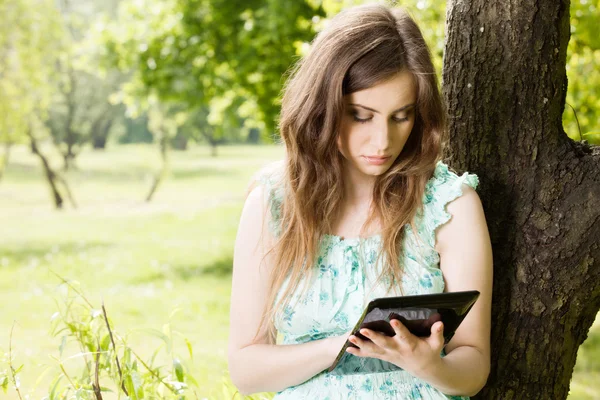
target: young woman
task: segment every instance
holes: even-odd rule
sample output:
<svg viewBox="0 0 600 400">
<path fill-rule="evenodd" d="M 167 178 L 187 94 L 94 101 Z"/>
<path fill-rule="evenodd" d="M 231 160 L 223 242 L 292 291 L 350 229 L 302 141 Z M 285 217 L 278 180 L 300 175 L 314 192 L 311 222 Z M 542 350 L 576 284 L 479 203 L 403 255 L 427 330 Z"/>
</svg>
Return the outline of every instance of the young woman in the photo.
<svg viewBox="0 0 600 400">
<path fill-rule="evenodd" d="M 337 15 L 315 39 L 309 53 L 294 68 L 284 91 L 279 129 L 286 149 L 285 160 L 260 172 L 246 200 L 235 245 L 229 347 L 229 369 L 232 380 L 242 393 L 277 392 L 276 399 L 429 399 L 466 398 L 479 392 L 486 382 L 490 367 L 490 319 L 492 284 L 492 252 L 482 206 L 475 190 L 479 179 L 468 172 L 459 177 L 441 161 L 446 127 L 444 110 L 428 48 L 417 25 L 404 11 L 377 4 L 349 9 Z M 398 320 L 392 320 L 395 337 L 367 330 L 364 334 L 370 341 L 348 335 L 369 301 L 379 297 L 460 291 L 479 290 L 481 296 L 444 349 L 443 324 L 436 321 L 428 338 L 415 337 Z M 368 357 L 391 362 L 401 370 L 335 375 L 327 371 L 347 339 L 358 346 L 349 350 L 353 357 Z"/>
</svg>

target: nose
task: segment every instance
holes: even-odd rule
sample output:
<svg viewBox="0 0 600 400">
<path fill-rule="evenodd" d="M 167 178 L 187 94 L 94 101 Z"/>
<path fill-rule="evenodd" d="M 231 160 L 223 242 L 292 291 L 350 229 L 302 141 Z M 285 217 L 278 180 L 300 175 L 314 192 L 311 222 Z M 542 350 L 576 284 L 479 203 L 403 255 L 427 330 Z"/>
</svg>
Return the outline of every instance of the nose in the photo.
<svg viewBox="0 0 600 400">
<path fill-rule="evenodd" d="M 371 145 L 376 149 L 383 152 L 388 149 L 391 145 L 391 134 L 393 129 L 390 125 L 391 122 L 383 121 L 376 126 L 376 128 L 371 136 Z"/>
</svg>

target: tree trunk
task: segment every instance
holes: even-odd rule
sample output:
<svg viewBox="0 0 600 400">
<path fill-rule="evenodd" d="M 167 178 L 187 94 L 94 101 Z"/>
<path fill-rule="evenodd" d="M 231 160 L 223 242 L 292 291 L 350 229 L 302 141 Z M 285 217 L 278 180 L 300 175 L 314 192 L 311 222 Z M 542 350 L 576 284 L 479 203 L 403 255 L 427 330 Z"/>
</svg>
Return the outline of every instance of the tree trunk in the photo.
<svg viewBox="0 0 600 400">
<path fill-rule="evenodd" d="M 92 137 L 92 142 L 93 150 L 105 150 L 107 139 L 107 137 L 103 136 L 96 136 Z"/>
<path fill-rule="evenodd" d="M 220 141 L 215 136 L 215 130 L 211 128 L 212 129 L 203 129 L 202 134 L 209 144 L 211 148 L 211 156 L 213 157 L 217 157 L 218 153 L 217 148 L 218 150 L 218 145 Z"/>
<path fill-rule="evenodd" d="M 451 165 L 458 170 L 467 170 L 478 174 L 481 180 L 479 192 L 486 214 L 494 251 L 494 274 L 492 348 L 492 370 L 487 385 L 477 397 L 489 399 L 566 399 L 578 349 L 585 339 L 600 306 L 600 206 L 600 150 L 570 141 L 561 127 L 567 84 L 565 68 L 567 45 L 569 38 L 569 2 L 552 0 L 450 0 L 447 11 L 447 37 L 442 85 L 450 116 Z"/>
<path fill-rule="evenodd" d="M 178 150 L 184 151 L 188 149 L 189 141 L 190 138 L 188 133 L 179 130 L 172 140 L 171 143 L 173 147 L 173 149 Z"/>
<path fill-rule="evenodd" d="M 4 153 L 0 158 L 0 180 L 2 180 L 6 168 L 9 162 L 10 154 L 10 153 L 13 143 L 9 141 L 5 142 L 4 149 Z"/>
<path fill-rule="evenodd" d="M 68 171 L 75 167 L 75 158 L 76 156 L 74 152 L 73 154 L 72 148 L 73 147 L 69 146 L 67 152 L 63 154 L 63 167 L 64 171 Z"/>
<path fill-rule="evenodd" d="M 114 117 L 110 113 L 110 108 L 104 112 L 95 120 L 90 129 L 90 133 L 92 142 L 92 146 L 94 150 L 103 150 L 105 149 L 110 130 L 114 121 Z"/>
<path fill-rule="evenodd" d="M 57 209 L 62 209 L 63 207 L 64 201 L 57 184 L 58 182 L 57 175 L 51 167 L 47 159 L 41 152 L 38 145 L 35 137 L 31 131 L 31 127 L 29 127 L 26 132 L 30 140 L 30 144 L 32 152 L 38 156 L 41 160 L 45 175 L 49 184 L 52 194 L 54 204 Z"/>
<path fill-rule="evenodd" d="M 170 138 L 166 129 L 161 133 L 161 138 L 159 143 L 162 163 L 160 171 L 155 175 L 153 183 L 149 192 L 145 200 L 146 202 L 150 202 L 159 186 L 166 177 L 168 173 L 169 169 L 169 146 Z"/>
</svg>

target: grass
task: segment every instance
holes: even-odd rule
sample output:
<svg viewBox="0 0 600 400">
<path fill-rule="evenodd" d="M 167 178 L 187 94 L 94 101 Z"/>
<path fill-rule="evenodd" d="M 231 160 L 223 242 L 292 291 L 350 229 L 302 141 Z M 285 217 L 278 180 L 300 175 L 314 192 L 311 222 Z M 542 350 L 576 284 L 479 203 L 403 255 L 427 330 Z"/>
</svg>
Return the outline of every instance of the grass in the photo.
<svg viewBox="0 0 600 400">
<path fill-rule="evenodd" d="M 59 299 L 61 290 L 58 279 L 50 273 L 50 269 L 71 280 L 78 281 L 89 299 L 98 308 L 103 300 L 117 330 L 128 335 L 132 347 L 148 355 L 162 343 L 159 339 L 144 333 L 143 329 L 160 329 L 168 322 L 192 343 L 195 361 L 188 363 L 201 388 L 199 395 L 210 399 L 222 396 L 222 379 L 227 376 L 226 354 L 229 324 L 229 301 L 233 245 L 246 187 L 252 174 L 264 164 L 282 157 L 282 148 L 273 146 L 223 147 L 218 158 L 209 157 L 209 149 L 201 147 L 172 154 L 172 172 L 151 203 L 142 202 L 151 183 L 151 174 L 158 169 L 159 157 L 153 146 L 119 146 L 104 152 L 85 151 L 78 160 L 78 170 L 67 174 L 80 208 L 54 211 L 37 159 L 24 147 L 15 149 L 4 180 L 0 184 L 0 276 L 0 349 L 7 351 L 11 327 L 15 321 L 13 350 L 17 365 L 25 365 L 20 375 L 22 390 L 38 399 L 47 393 L 50 381 L 59 371 L 49 354 L 58 356 L 61 339 L 49 336 L 50 318 L 58 309 L 53 299 Z M 79 359 L 65 361 L 65 368 L 71 373 L 81 366 Z M 176 351 L 185 356 L 188 349 L 181 337 L 176 343 Z M 77 349 L 67 347 L 64 355 L 75 354 Z M 59 166 L 59 158 L 53 157 L 53 162 Z"/>
<path fill-rule="evenodd" d="M 274 146 L 238 146 L 221 148 L 218 158 L 210 158 L 210 148 L 196 147 L 184 152 L 173 152 L 171 174 L 151 203 L 144 203 L 153 173 L 158 169 L 159 155 L 155 147 L 146 145 L 115 146 L 104 152 L 84 151 L 78 159 L 78 170 L 69 173 L 68 177 L 80 208 L 54 211 L 38 160 L 24 147 L 14 148 L 6 175 L 0 183 L 0 350 L 8 351 L 9 334 L 14 321 L 13 351 L 16 365 L 25 364 L 20 376 L 22 391 L 37 399 L 46 396 L 51 379 L 59 373 L 56 364 L 48 355 L 58 356 L 61 339 L 49 336 L 50 321 L 64 288 L 50 270 L 78 283 L 97 308 L 103 299 L 117 331 L 128 336 L 131 346 L 143 354 L 150 354 L 162 341 L 146 332 L 168 324 L 191 342 L 195 355 L 187 364 L 201 387 L 200 398 L 223 398 L 222 380 L 228 377 L 226 357 L 229 322 L 229 301 L 233 247 L 245 189 L 252 174 L 265 164 L 283 157 L 282 148 Z M 600 318 L 580 349 L 571 388 L 570 400 L 600 398 Z M 175 351 L 186 359 L 187 349 L 183 338 L 176 336 Z M 71 373 L 82 365 L 78 359 L 65 360 L 65 368 Z M 66 345 L 64 359 L 78 351 L 70 344 Z M 61 160 L 46 148 L 56 166 Z M 16 398 L 16 394 L 9 390 L 9 398 Z"/>
</svg>

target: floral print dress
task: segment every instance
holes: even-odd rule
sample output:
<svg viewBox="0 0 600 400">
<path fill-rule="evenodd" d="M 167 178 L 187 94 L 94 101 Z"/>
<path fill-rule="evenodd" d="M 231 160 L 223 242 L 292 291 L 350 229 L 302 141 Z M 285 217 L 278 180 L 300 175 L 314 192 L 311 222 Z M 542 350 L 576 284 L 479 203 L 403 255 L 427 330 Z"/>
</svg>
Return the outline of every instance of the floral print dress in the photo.
<svg viewBox="0 0 600 400">
<path fill-rule="evenodd" d="M 328 337 L 341 335 L 353 328 L 369 301 L 375 298 L 401 295 L 397 288 L 387 293 L 388 278 L 375 285 L 382 264 L 375 261 L 381 246 L 381 237 L 377 235 L 366 238 L 352 238 L 346 239 L 333 235 L 324 235 L 321 239 L 316 268 L 305 297 L 299 297 L 306 282 L 302 282 L 291 302 L 279 315 L 275 322 L 275 326 L 282 337 L 282 345 L 303 343 Z M 423 199 L 423 210 L 416 215 L 415 222 L 421 241 L 417 239 L 410 226 L 406 227 L 401 264 L 404 268 L 402 284 L 403 295 L 440 293 L 444 291 L 444 280 L 439 265 L 439 255 L 434 249 L 436 228 L 450 220 L 451 216 L 445 209 L 446 204 L 462 195 L 462 184 L 477 188 L 478 178 L 475 174 L 464 173 L 461 177 L 449 170 L 447 165 L 441 161 L 436 164 L 434 175 L 427 183 Z M 287 388 L 274 396 L 276 400 L 415 399 L 469 399 L 464 397 L 445 395 L 427 383 L 398 368 L 384 370 L 385 366 L 373 373 L 360 372 L 360 362 L 367 359 L 347 353 L 339 364 L 344 363 L 344 373 L 324 370 L 301 384 Z M 260 174 L 258 181 L 265 185 L 271 215 L 270 228 L 275 237 L 280 234 L 279 222 L 282 194 L 277 175 L 282 170 L 277 170 Z M 278 300 L 289 282 L 285 281 L 278 293 Z"/>
</svg>

